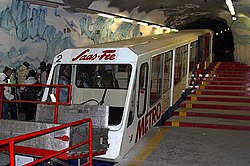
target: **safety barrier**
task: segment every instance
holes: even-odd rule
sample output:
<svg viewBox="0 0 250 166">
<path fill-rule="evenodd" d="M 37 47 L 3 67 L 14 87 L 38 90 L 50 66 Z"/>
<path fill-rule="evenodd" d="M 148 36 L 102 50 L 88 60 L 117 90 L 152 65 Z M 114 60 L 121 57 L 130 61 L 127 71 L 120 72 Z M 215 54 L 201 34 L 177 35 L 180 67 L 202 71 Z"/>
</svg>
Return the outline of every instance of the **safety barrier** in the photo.
<svg viewBox="0 0 250 166">
<path fill-rule="evenodd" d="M 44 104 L 55 105 L 54 114 L 54 124 L 57 124 L 58 120 L 58 109 L 59 105 L 69 105 L 70 103 L 72 91 L 72 86 L 70 85 L 58 85 L 36 84 L 0 84 L 0 119 L 2 119 L 2 106 L 3 102 L 13 103 L 17 102 L 18 103 L 31 103 Z M 83 165 L 92 165 L 92 155 L 93 157 L 92 150 L 92 122 L 90 118 L 85 119 L 73 122 L 50 128 L 30 133 L 2 140 L 0 140 L 0 149 L 1 151 L 5 150 L 9 151 L 10 156 L 9 158 L 10 162 L 10 166 L 14 166 L 15 165 L 15 147 L 17 148 L 16 149 L 22 147 L 14 144 L 17 143 L 24 141 L 41 136 L 46 134 L 55 132 L 59 130 L 65 129 L 65 128 L 77 126 L 84 123 L 89 123 L 89 139 L 87 140 L 59 151 L 52 151 L 48 154 L 44 154 L 41 158 L 30 163 L 26 164 L 26 166 L 31 166 L 61 155 L 66 153 L 71 150 L 79 147 L 86 144 L 89 144 L 89 149 L 88 156 L 89 160 Z M 24 87 L 41 87 L 46 88 L 44 87 L 56 88 L 55 92 L 55 97 L 56 101 L 49 102 L 45 101 L 33 100 L 7 100 L 3 99 L 4 93 L 4 88 L 5 86 L 10 87 Z M 67 88 L 68 90 L 67 102 L 59 102 L 59 96 L 60 88 Z M 69 137 L 65 135 L 61 138 L 60 139 L 64 141 L 68 141 Z"/>
<path fill-rule="evenodd" d="M 9 158 L 10 162 L 10 166 L 15 166 L 15 143 L 16 143 L 44 135 L 50 133 L 61 130 L 66 128 L 71 127 L 77 126 L 84 123 L 88 123 L 89 125 L 89 139 L 78 144 L 74 145 L 70 147 L 46 156 L 43 156 L 43 158 L 41 158 L 25 165 L 26 166 L 31 166 L 45 161 L 58 156 L 68 151 L 79 147 L 86 144 L 89 144 L 89 161 L 83 164 L 84 165 L 88 165 L 92 166 L 92 122 L 90 118 L 88 118 L 74 122 L 69 123 L 54 127 L 38 131 L 23 135 L 12 138 L 7 139 L 3 140 L 0 141 L 0 148 L 5 145 L 9 145 L 9 153 L 10 157 Z M 63 136 L 62 140 L 67 140 L 68 138 L 68 136 Z"/>
<path fill-rule="evenodd" d="M 62 85 L 54 84 L 56 85 L 38 84 L 0 84 L 0 119 L 2 119 L 2 103 L 5 102 L 9 102 L 16 103 L 14 102 L 21 103 L 31 103 L 44 104 L 55 105 L 54 114 L 54 123 L 57 124 L 58 120 L 58 106 L 61 104 L 65 104 L 69 105 L 70 103 L 72 91 L 72 86 L 70 85 Z M 44 87 L 42 88 L 47 87 L 56 88 L 56 92 L 55 96 L 56 100 L 55 102 L 50 102 L 35 100 L 7 100 L 3 99 L 4 92 L 4 88 L 5 86 L 10 87 L 16 87 L 14 88 L 21 87 Z M 61 88 L 66 88 L 68 89 L 68 93 L 67 100 L 66 102 L 59 102 L 59 93 Z"/>
</svg>

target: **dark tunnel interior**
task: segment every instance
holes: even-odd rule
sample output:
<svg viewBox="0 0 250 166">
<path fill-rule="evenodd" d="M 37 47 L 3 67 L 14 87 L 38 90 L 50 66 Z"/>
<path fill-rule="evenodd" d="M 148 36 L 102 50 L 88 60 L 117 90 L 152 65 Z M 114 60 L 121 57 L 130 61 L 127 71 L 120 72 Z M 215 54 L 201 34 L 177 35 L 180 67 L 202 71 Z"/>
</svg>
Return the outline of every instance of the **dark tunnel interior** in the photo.
<svg viewBox="0 0 250 166">
<path fill-rule="evenodd" d="M 218 61 L 225 62 L 233 62 L 234 60 L 234 41 L 231 29 L 224 20 L 215 19 L 205 18 L 200 18 L 200 19 L 182 26 L 178 29 L 210 29 L 214 31 L 214 40 L 213 38 L 214 45 L 213 43 L 214 49 L 214 53 L 215 57 L 214 58 L 214 62 L 220 62 Z"/>
</svg>

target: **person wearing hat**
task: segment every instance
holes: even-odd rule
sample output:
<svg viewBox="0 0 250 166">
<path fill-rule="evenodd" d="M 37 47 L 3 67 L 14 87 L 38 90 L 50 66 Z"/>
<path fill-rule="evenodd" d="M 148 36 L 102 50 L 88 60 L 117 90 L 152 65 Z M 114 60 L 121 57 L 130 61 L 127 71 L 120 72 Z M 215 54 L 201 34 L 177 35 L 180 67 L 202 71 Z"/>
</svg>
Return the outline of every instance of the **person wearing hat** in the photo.
<svg viewBox="0 0 250 166">
<path fill-rule="evenodd" d="M 13 74 L 13 69 L 7 66 L 5 66 L 5 68 L 3 72 L 6 75 L 7 83 L 13 84 L 17 84 L 16 83 L 15 75 L 13 75 L 14 73 Z M 9 111 L 11 115 L 11 119 L 17 119 L 17 108 L 16 104 L 18 103 L 14 103 L 10 102 L 9 104 L 8 102 L 9 110 Z M 11 94 L 14 95 L 14 99 L 15 97 L 15 95 L 16 87 L 12 86 L 10 87 L 9 87 L 11 91 Z"/>
<path fill-rule="evenodd" d="M 43 88 L 36 86 L 26 86 L 23 92 L 23 99 L 31 101 L 30 100 L 34 101 L 37 100 L 37 95 L 41 90 Z M 23 103 L 23 110 L 25 114 L 25 120 L 31 121 L 29 120 L 34 120 L 36 112 L 37 106 L 37 104 L 35 103 L 30 103 L 26 102 L 28 103 Z M 27 84 L 36 84 L 38 83 L 35 77 L 36 72 L 35 71 L 31 69 L 28 73 L 27 78 L 24 83 Z"/>
<path fill-rule="evenodd" d="M 26 77 L 29 71 L 29 68 L 30 64 L 29 63 L 25 61 L 20 67 L 18 71 L 18 84 L 24 84 L 24 82 L 26 79 Z"/>
<path fill-rule="evenodd" d="M 12 100 L 14 99 L 14 95 L 12 94 L 11 93 L 11 88 L 7 86 L 4 87 L 4 92 L 0 92 L 3 93 L 4 93 L 3 98 L 5 100 Z M 7 102 L 3 102 L 2 113 L 2 119 L 8 119 L 9 117 L 8 113 L 9 111 L 9 104 Z M 5 73 L 0 73 L 0 84 L 6 84 L 8 79 L 8 78 Z"/>
</svg>

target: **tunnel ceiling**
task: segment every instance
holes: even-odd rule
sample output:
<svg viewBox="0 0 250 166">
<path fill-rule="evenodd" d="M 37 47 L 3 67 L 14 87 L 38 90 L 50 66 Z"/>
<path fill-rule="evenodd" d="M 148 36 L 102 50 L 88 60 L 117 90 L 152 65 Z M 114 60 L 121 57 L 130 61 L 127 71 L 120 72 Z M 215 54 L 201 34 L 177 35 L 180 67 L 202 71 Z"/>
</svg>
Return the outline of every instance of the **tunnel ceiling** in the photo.
<svg viewBox="0 0 250 166">
<path fill-rule="evenodd" d="M 90 9 L 124 16 L 135 19 L 161 24 L 171 28 L 183 28 L 187 24 L 194 22 L 200 22 L 202 18 L 213 20 L 223 21 L 230 25 L 232 24 L 232 18 L 226 5 L 225 0 L 164 0 L 23 0 L 25 1 L 29 1 L 32 3 L 42 1 L 46 5 L 44 2 L 55 3 L 63 5 L 67 6 L 67 10 L 70 11 L 75 12 L 74 8 L 75 9 Z M 250 13 L 250 9 L 249 8 L 250 4 L 250 0 L 234 0 L 233 2 L 237 17 L 249 17 Z"/>
</svg>

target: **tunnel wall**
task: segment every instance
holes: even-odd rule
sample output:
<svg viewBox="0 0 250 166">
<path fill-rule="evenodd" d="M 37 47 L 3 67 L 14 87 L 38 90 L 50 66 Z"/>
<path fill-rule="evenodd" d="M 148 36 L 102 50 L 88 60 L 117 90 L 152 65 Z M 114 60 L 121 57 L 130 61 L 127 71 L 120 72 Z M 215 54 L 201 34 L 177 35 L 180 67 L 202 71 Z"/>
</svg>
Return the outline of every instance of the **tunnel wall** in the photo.
<svg viewBox="0 0 250 166">
<path fill-rule="evenodd" d="M 40 62 L 44 61 L 47 63 L 51 63 L 54 56 L 63 50 L 69 48 L 82 47 L 87 45 L 107 42 L 154 34 L 163 33 L 162 29 L 153 28 L 149 26 L 138 25 L 120 21 L 116 19 L 111 19 L 88 13 L 74 12 L 65 9 L 59 6 L 58 8 L 47 7 L 30 4 L 24 1 L 16 0 L 1 0 L 0 7 L 0 72 L 7 66 L 18 69 L 25 60 L 31 64 L 31 68 L 36 69 Z M 143 16 L 146 17 L 147 13 Z"/>
</svg>

